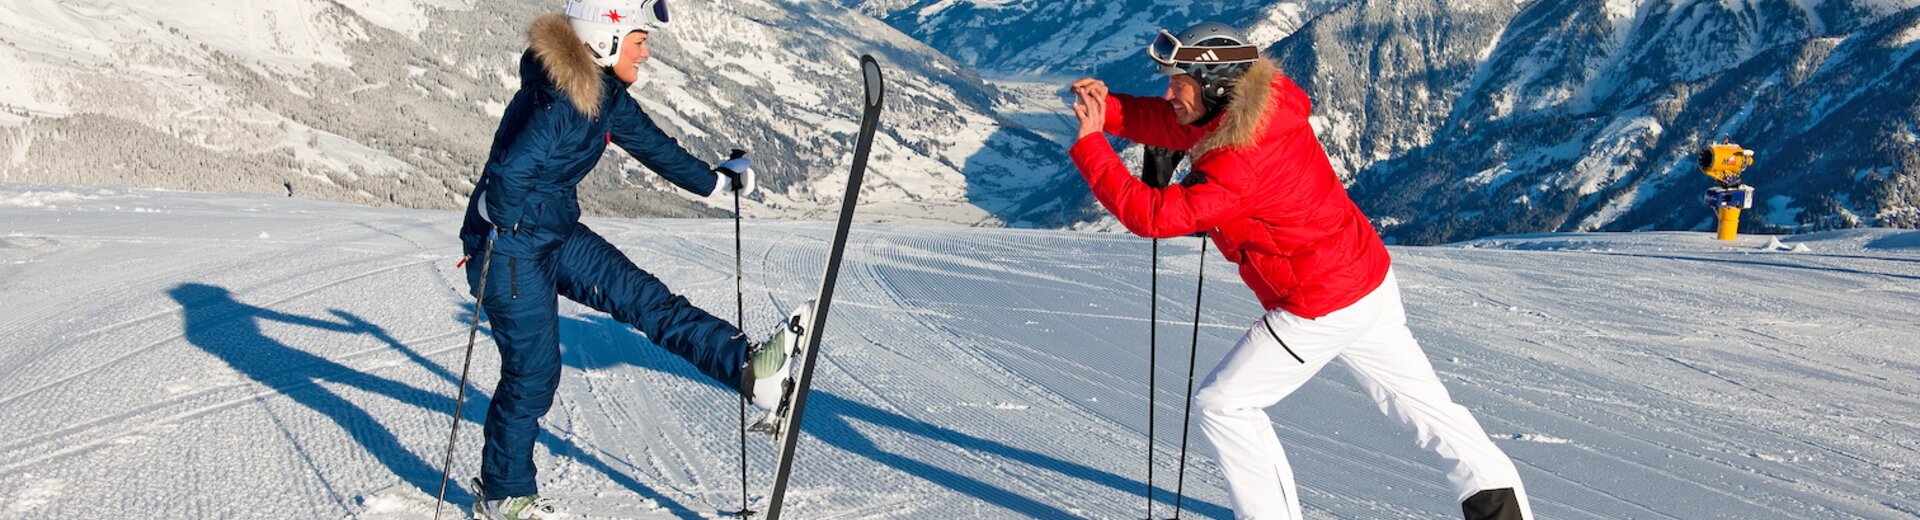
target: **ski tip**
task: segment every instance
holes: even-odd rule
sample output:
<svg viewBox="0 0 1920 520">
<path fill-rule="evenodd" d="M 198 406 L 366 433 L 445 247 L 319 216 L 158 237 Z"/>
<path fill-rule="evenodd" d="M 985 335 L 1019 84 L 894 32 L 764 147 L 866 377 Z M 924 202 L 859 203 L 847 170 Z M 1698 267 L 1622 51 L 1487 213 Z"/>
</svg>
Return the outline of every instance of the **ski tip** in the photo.
<svg viewBox="0 0 1920 520">
<path fill-rule="evenodd" d="M 881 105 L 884 95 L 883 77 L 877 60 L 870 54 L 861 56 L 861 62 L 866 92 L 866 104 L 870 107 L 876 107 Z"/>
</svg>

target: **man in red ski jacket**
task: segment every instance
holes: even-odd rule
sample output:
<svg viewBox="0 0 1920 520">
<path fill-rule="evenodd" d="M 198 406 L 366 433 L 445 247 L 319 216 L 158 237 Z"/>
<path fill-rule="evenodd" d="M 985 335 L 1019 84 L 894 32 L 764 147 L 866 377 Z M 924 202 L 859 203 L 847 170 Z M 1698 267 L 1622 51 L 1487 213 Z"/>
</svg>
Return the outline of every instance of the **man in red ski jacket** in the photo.
<svg viewBox="0 0 1920 520">
<path fill-rule="evenodd" d="M 1385 413 L 1420 436 L 1420 444 L 1440 454 L 1466 519 L 1512 520 L 1532 518 L 1517 470 L 1464 407 L 1454 404 L 1407 327 L 1389 253 L 1368 220 L 1347 195 L 1309 125 L 1309 98 L 1230 26 L 1204 22 L 1175 35 L 1162 31 L 1148 52 L 1170 79 L 1164 99 L 1110 94 L 1103 82 L 1089 78 L 1073 83 L 1081 132 L 1069 154 L 1100 202 L 1131 232 L 1154 239 L 1207 233 L 1267 310 L 1212 372 L 1194 397 L 1201 410 L 1201 429 L 1217 449 L 1239 519 L 1302 519 L 1293 475 L 1265 410 L 1298 388 L 1335 357 L 1343 360 Z M 1158 189 L 1132 176 L 1106 139 L 1105 133 L 1153 147 L 1184 151 L 1192 158 L 1190 180 Z"/>
</svg>

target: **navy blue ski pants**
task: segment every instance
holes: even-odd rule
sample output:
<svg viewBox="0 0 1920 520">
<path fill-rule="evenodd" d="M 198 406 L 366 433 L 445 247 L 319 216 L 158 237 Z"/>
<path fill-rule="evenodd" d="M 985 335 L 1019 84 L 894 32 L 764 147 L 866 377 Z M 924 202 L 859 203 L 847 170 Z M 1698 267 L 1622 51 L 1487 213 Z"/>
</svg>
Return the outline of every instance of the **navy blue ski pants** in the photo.
<svg viewBox="0 0 1920 520">
<path fill-rule="evenodd" d="M 482 472 L 483 494 L 495 498 L 532 495 L 538 491 L 532 455 L 540 420 L 552 406 L 562 367 L 558 333 L 557 296 L 563 296 L 608 314 L 645 334 L 652 342 L 685 359 L 703 373 L 733 389 L 740 385 L 747 341 L 737 327 L 698 308 L 650 274 L 635 266 L 625 255 L 583 224 L 577 224 L 557 250 L 541 258 L 516 258 L 495 254 L 489 272 L 483 305 L 501 358 L 501 374 L 486 417 Z M 469 261 L 467 271 L 471 290 L 477 289 L 483 261 Z"/>
</svg>

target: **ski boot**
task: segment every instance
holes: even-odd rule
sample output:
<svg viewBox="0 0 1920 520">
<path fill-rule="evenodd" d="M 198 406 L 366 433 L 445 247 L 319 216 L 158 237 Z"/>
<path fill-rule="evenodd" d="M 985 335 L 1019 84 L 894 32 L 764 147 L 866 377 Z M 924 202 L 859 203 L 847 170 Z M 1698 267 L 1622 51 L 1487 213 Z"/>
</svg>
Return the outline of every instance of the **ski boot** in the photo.
<svg viewBox="0 0 1920 520">
<path fill-rule="evenodd" d="M 549 499 L 537 495 L 490 500 L 481 493 L 481 483 L 479 479 L 473 479 L 472 484 L 477 498 L 472 510 L 472 520 L 557 520 L 565 517 Z"/>
<path fill-rule="evenodd" d="M 1480 490 L 1461 504 L 1465 520 L 1529 520 L 1531 516 L 1523 494 L 1512 488 Z"/>
<path fill-rule="evenodd" d="M 759 344 L 751 354 L 745 377 L 752 379 L 743 385 L 754 405 L 767 411 L 766 415 L 749 427 L 750 431 L 779 435 L 784 426 L 786 416 L 797 390 L 797 384 L 794 380 L 796 363 L 805 363 L 805 349 L 812 320 L 813 301 L 809 300 L 795 310 L 767 340 Z"/>
</svg>

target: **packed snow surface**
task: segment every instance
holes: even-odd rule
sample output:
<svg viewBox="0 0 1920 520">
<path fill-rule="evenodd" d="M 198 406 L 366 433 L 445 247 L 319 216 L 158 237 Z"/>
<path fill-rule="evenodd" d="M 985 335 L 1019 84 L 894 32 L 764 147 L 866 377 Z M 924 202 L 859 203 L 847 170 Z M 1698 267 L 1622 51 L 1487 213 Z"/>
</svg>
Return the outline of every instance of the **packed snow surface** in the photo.
<svg viewBox="0 0 1920 520">
<path fill-rule="evenodd" d="M 450 213 L 369 208 L 254 196 L 0 185 L 0 332 L 0 518 L 429 518 L 471 311 Z M 1920 233 L 1871 229 L 1779 238 L 1795 250 L 1767 249 L 1768 236 L 1721 244 L 1700 233 L 1584 234 L 1503 237 L 1447 246 L 1393 249 L 1415 332 L 1455 397 L 1517 461 L 1541 519 L 1910 518 L 1920 514 L 1920 315 Z M 1148 242 L 1125 235 L 893 225 L 857 226 L 827 331 L 788 505 L 792 518 L 1140 518 L 1146 505 Z M 537 454 L 543 491 L 583 518 L 704 518 L 739 506 L 737 399 L 630 328 L 571 302 L 560 305 L 566 371 Z M 1459 515 L 1433 457 L 1380 415 L 1343 369 L 1332 368 L 1271 411 L 1299 477 L 1310 518 L 1447 518 Z M 1185 488 L 1185 518 L 1230 518 L 1210 447 L 1195 432 L 1184 485 L 1176 481 L 1199 242 L 1182 238 L 1163 243 L 1155 464 L 1157 518 L 1173 514 L 1173 489 Z M 674 288 L 720 316 L 733 316 L 731 221 L 591 220 L 589 224 Z M 756 336 L 817 287 L 829 225 L 749 219 L 744 235 L 747 317 Z M 1198 359 L 1202 376 L 1259 313 L 1250 295 L 1218 256 L 1209 259 Z M 500 367 L 483 325 L 454 475 L 463 483 L 477 472 L 481 416 Z M 774 461 L 771 441 L 748 438 L 750 493 L 759 509 Z"/>
</svg>

